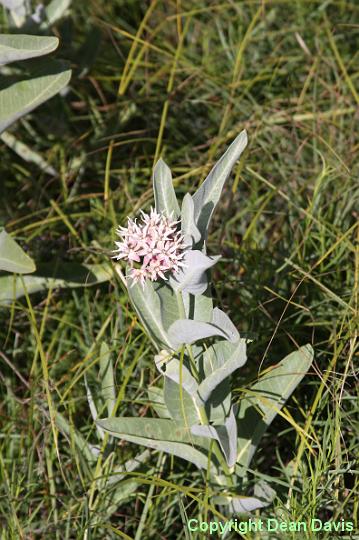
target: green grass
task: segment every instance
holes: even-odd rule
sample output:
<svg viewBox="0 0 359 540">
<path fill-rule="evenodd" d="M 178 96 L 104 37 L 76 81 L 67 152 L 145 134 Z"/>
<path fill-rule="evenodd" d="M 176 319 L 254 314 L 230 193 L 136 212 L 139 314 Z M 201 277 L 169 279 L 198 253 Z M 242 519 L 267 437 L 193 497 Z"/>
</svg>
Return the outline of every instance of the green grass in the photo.
<svg viewBox="0 0 359 540">
<path fill-rule="evenodd" d="M 57 56 L 71 61 L 74 70 L 69 93 L 52 99 L 10 129 L 14 135 L 49 163 L 59 174 L 48 175 L 35 163 L 25 161 L 2 143 L 0 171 L 0 221 L 40 264 L 51 261 L 54 266 L 71 262 L 108 264 L 116 225 L 152 203 L 151 174 L 153 163 L 161 154 L 171 167 L 179 196 L 195 189 L 235 135 L 245 127 L 250 141 L 245 157 L 235 169 L 217 210 L 209 240 L 209 252 L 224 255 L 214 272 L 215 296 L 241 331 L 254 334 L 247 365 L 232 378 L 237 399 L 245 383 L 299 345 L 311 342 L 316 352 L 313 367 L 267 433 L 252 463 L 252 479 L 271 476 L 278 495 L 273 505 L 256 515 L 299 520 L 316 518 L 354 521 L 358 536 L 358 367 L 357 337 L 359 264 L 358 241 L 358 69 L 359 7 L 356 1 L 199 1 L 137 2 L 92 0 L 75 2 L 69 16 L 53 30 L 62 40 Z M 99 391 L 98 367 L 101 343 L 105 340 L 111 349 L 118 392 L 117 415 L 153 415 L 147 404 L 147 387 L 157 378 L 151 344 L 143 332 L 120 281 L 115 276 L 107 282 L 85 288 L 52 289 L 26 297 L 0 309 L 0 385 L 0 539 L 151 539 L 204 538 L 204 534 L 187 533 L 184 519 L 209 519 L 215 508 L 207 506 L 206 477 L 184 461 L 121 442 L 92 459 L 82 441 L 100 446 L 87 401 L 84 373 L 95 396 Z M 269 538 L 346 538 L 343 532 L 304 533 L 275 535 Z M 134 471 L 121 473 L 120 466 L 141 454 L 141 462 Z M 299 432 L 287 419 L 291 418 L 304 430 L 312 452 Z M 270 537 L 253 532 L 244 537 L 255 540 Z"/>
</svg>

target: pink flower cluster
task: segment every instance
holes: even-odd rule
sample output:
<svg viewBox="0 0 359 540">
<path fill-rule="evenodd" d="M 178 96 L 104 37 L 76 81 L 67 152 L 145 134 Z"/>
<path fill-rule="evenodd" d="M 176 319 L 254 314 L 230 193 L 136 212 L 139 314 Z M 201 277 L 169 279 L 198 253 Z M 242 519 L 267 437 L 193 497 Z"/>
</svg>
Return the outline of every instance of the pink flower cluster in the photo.
<svg viewBox="0 0 359 540">
<path fill-rule="evenodd" d="M 144 286 L 145 280 L 148 279 L 155 281 L 161 278 L 166 280 L 165 273 L 169 271 L 176 272 L 185 265 L 183 261 L 185 245 L 183 236 L 177 229 L 178 222 L 158 213 L 151 208 L 150 216 L 142 211 L 141 223 L 136 223 L 136 220 L 128 219 L 128 224 L 127 228 L 121 226 L 116 232 L 121 237 L 121 242 L 115 242 L 117 246 L 116 254 L 113 258 L 127 260 L 130 266 L 129 275 L 133 281 L 132 286 L 139 281 Z"/>
</svg>

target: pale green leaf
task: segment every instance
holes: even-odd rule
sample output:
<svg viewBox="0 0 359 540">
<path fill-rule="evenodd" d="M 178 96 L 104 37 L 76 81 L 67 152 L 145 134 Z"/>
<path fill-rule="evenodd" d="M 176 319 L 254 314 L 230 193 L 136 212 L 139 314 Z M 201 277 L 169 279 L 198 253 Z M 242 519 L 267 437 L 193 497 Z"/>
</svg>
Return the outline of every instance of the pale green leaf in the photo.
<svg viewBox="0 0 359 540">
<path fill-rule="evenodd" d="M 171 416 L 165 404 L 164 396 L 164 392 L 162 388 L 156 387 L 151 385 L 147 390 L 148 397 L 149 401 L 149 405 L 152 406 L 156 413 L 160 418 L 166 418 L 170 420 Z"/>
<path fill-rule="evenodd" d="M 3 6 L 10 10 L 11 16 L 14 22 L 15 26 L 19 28 L 24 24 L 26 20 L 27 11 L 27 5 L 26 0 L 0 0 L 0 4 L 5 5 Z"/>
<path fill-rule="evenodd" d="M 211 393 L 205 404 L 206 413 L 210 422 L 220 424 L 224 423 L 225 419 L 229 414 L 231 406 L 231 388 L 228 376 L 216 386 L 216 391 Z M 206 348 L 203 353 L 201 363 L 203 373 L 201 385 L 204 382 L 206 377 L 210 377 L 216 370 L 222 367 L 231 356 L 233 352 L 238 346 L 238 344 L 233 344 L 228 341 L 221 340 Z M 198 393 L 200 397 L 200 391 Z"/>
<path fill-rule="evenodd" d="M 52 25 L 57 21 L 63 17 L 71 4 L 71 0 L 51 0 L 49 4 L 45 8 L 46 20 L 41 24 L 41 28 L 45 28 Z"/>
<path fill-rule="evenodd" d="M 213 301 L 209 291 L 199 295 L 194 295 L 187 293 L 181 293 L 185 310 L 186 318 L 196 320 L 194 321 L 210 322 L 212 321 L 213 309 Z M 180 319 L 180 316 L 176 317 Z"/>
<path fill-rule="evenodd" d="M 231 407 L 229 415 L 226 419 L 224 425 L 217 425 L 213 426 L 209 425 L 195 425 L 191 427 L 191 432 L 198 436 L 207 437 L 218 441 L 227 463 L 229 467 L 233 467 L 235 465 L 237 457 L 237 428 L 235 416 L 233 411 L 233 407 Z"/>
<path fill-rule="evenodd" d="M 276 493 L 266 482 L 262 481 L 254 485 L 254 497 L 241 496 L 233 497 L 219 496 L 211 498 L 213 503 L 224 506 L 229 506 L 229 511 L 231 514 L 244 513 L 252 512 L 257 509 L 263 508 L 272 503 L 275 497 Z"/>
<path fill-rule="evenodd" d="M 48 54 L 53 51 L 58 47 L 59 41 L 57 37 L 47 36 L 37 36 L 21 34 L 16 34 L 12 35 L 8 34 L 2 34 L 0 37 L 0 65 L 7 64 L 16 61 L 23 60 Z"/>
<path fill-rule="evenodd" d="M 161 319 L 166 332 L 174 322 L 182 317 L 183 309 L 187 318 L 205 322 L 209 322 L 212 320 L 213 306 L 213 301 L 209 294 L 195 295 L 179 291 L 177 293 L 166 283 L 154 283 L 154 288 L 160 300 L 161 314 Z"/>
<path fill-rule="evenodd" d="M 203 369 L 205 377 L 209 376 L 218 369 L 222 367 L 231 357 L 233 353 L 237 350 L 239 343 L 232 343 L 228 341 L 220 340 L 206 348 L 203 354 Z"/>
<path fill-rule="evenodd" d="M 25 0 L 0 0 L 0 4 L 1 4 L 5 7 L 10 10 L 16 10 L 20 8 L 25 4 Z"/>
<path fill-rule="evenodd" d="M 180 385 L 173 380 L 165 376 L 164 385 L 164 397 L 167 409 L 170 413 L 172 419 L 182 424 L 188 428 L 194 424 L 201 422 L 201 418 L 195 396 L 191 395 L 182 388 L 182 392 Z"/>
<path fill-rule="evenodd" d="M 161 374 L 169 378 L 177 383 L 181 383 L 182 388 L 188 392 L 193 397 L 196 393 L 198 388 L 198 384 L 194 378 L 191 374 L 188 368 L 183 364 L 181 365 L 180 361 L 176 358 L 168 355 L 167 351 L 161 351 L 154 359 L 157 368 Z"/>
<path fill-rule="evenodd" d="M 216 390 L 205 403 L 205 409 L 208 421 L 214 424 L 223 424 L 228 416 L 231 406 L 232 401 L 230 381 L 227 378 L 216 387 Z"/>
<path fill-rule="evenodd" d="M 169 337 L 162 323 L 161 304 L 159 295 L 156 292 L 154 285 L 151 281 L 147 280 L 146 281 L 143 288 L 140 283 L 134 283 L 131 278 L 127 275 L 128 289 L 128 294 L 135 308 L 139 318 L 155 345 L 159 349 L 164 348 L 168 348 L 172 349 L 172 345 Z"/>
<path fill-rule="evenodd" d="M 225 341 L 215 345 L 216 348 L 210 348 L 207 353 L 206 357 L 215 355 L 220 354 L 219 347 L 224 347 L 230 345 L 232 345 L 232 349 L 229 353 L 228 357 L 224 360 L 222 364 L 214 368 L 199 386 L 198 391 L 200 397 L 205 402 L 209 399 L 211 395 L 222 382 L 226 379 L 237 369 L 243 366 L 247 360 L 246 351 L 246 343 L 245 339 L 240 339 L 235 345 L 226 343 Z M 211 355 L 211 350 L 214 354 Z"/>
<path fill-rule="evenodd" d="M 34 272 L 36 269 L 35 263 L 23 250 L 9 234 L 3 229 L 0 234 L 0 270 L 6 270 L 4 271 L 24 274 Z M 0 290 L 0 300 L 3 291 Z"/>
<path fill-rule="evenodd" d="M 177 442 L 149 439 L 145 437 L 121 434 L 121 438 L 129 442 L 145 446 L 152 449 L 168 453 L 174 455 L 194 464 L 197 468 L 206 470 L 208 467 L 208 458 L 207 454 L 199 450 L 188 444 Z M 214 474 L 216 473 L 215 465 L 211 462 L 211 468 Z M 113 432 L 112 435 L 116 436 Z"/>
<path fill-rule="evenodd" d="M 141 436 L 141 438 L 155 441 L 185 443 L 189 443 L 193 445 L 197 445 L 205 449 L 209 449 L 209 441 L 205 438 L 197 437 L 192 434 L 189 428 L 173 420 L 159 418 L 111 417 L 112 418 L 100 419 L 95 422 L 103 429 L 112 435 L 118 438 L 122 438 L 129 441 L 128 436 Z"/>
<path fill-rule="evenodd" d="M 231 342 L 236 342 L 239 338 L 239 334 L 236 328 L 226 313 L 216 307 L 213 310 L 212 319 L 211 323 L 219 328 L 225 332 Z"/>
<path fill-rule="evenodd" d="M 191 446 L 195 440 L 197 444 L 208 448 L 208 440 L 203 438 L 192 435 L 188 429 L 174 421 L 165 419 L 141 418 L 126 418 L 111 418 L 98 420 L 99 425 L 113 436 L 157 450 L 166 452 L 180 457 L 195 464 L 199 468 L 207 469 L 208 463 L 208 459 L 207 454 Z"/>
<path fill-rule="evenodd" d="M 180 317 L 180 310 L 177 296 L 173 289 L 167 285 L 167 283 L 159 282 L 153 284 L 154 289 L 159 299 L 160 303 L 161 320 L 164 328 L 167 331 L 171 324 Z"/>
<path fill-rule="evenodd" d="M 214 324 L 188 319 L 179 319 L 172 324 L 168 330 L 168 334 L 173 345 L 176 349 L 185 344 L 191 344 L 199 340 L 215 336 L 219 336 L 233 342 L 237 340 L 231 335 Z"/>
<path fill-rule="evenodd" d="M 201 234 L 196 225 L 194 215 L 194 204 L 191 196 L 188 192 L 184 197 L 182 202 L 181 213 L 181 231 L 185 239 L 186 244 L 190 246 L 199 242 L 201 238 Z"/>
<path fill-rule="evenodd" d="M 4 131 L 6 128 L 18 119 L 34 109 L 44 102 L 50 99 L 69 83 L 71 75 L 71 70 L 67 69 L 63 63 L 54 61 L 47 64 L 46 72 L 38 74 L 30 79 L 16 82 L 5 87 L 0 92 L 0 132 Z"/>
<path fill-rule="evenodd" d="M 206 271 L 210 268 L 215 265 L 220 258 L 220 256 L 208 257 L 198 250 L 189 250 L 185 252 L 183 260 L 185 266 L 171 276 L 169 282 L 172 288 L 176 291 L 181 291 L 190 293 L 195 295 L 202 294 L 207 290 L 208 282 Z"/>
<path fill-rule="evenodd" d="M 188 442 L 192 440 L 188 431 L 182 426 L 172 420 L 164 419 L 136 417 L 109 417 L 111 418 L 99 419 L 97 422 L 102 428 L 113 435 L 121 438 L 124 435 L 139 435 L 142 437 L 157 440 L 162 440 L 182 442 Z"/>
<path fill-rule="evenodd" d="M 157 368 L 164 377 L 165 381 L 164 386 L 164 398 L 166 406 L 173 419 L 181 421 L 185 426 L 190 427 L 193 423 L 197 423 L 201 421 L 201 417 L 197 400 L 197 394 L 198 384 L 187 367 L 176 358 L 169 356 L 167 351 L 161 351 L 155 358 L 155 363 Z"/>
<path fill-rule="evenodd" d="M 9 275 L 0 275 L 0 304 L 6 304 L 24 295 L 26 290 L 28 294 L 44 291 L 50 288 L 72 288 L 89 286 L 107 281 L 112 277 L 112 270 L 106 265 L 83 265 L 76 263 L 55 263 L 41 264 L 33 275 L 26 275 L 22 277 Z"/>
<path fill-rule="evenodd" d="M 247 135 L 244 129 L 233 142 L 222 157 L 213 168 L 205 180 L 193 196 L 194 208 L 194 213 L 197 226 L 202 236 L 205 241 L 209 225 L 213 212 L 220 198 L 223 187 L 234 165 L 241 155 L 247 144 Z"/>
<path fill-rule="evenodd" d="M 99 376 L 101 383 L 101 391 L 102 397 L 106 405 L 109 417 L 111 415 L 116 403 L 116 390 L 115 386 L 114 377 L 113 367 L 110 350 L 106 342 L 102 341 L 100 349 Z"/>
<path fill-rule="evenodd" d="M 267 428 L 307 372 L 313 361 L 313 350 L 310 345 L 306 345 L 288 355 L 272 369 L 251 386 L 246 396 L 240 400 L 238 416 L 238 431 L 239 435 L 238 444 L 238 463 L 244 467 L 248 467 L 261 438 Z"/>
<path fill-rule="evenodd" d="M 174 219 L 177 219 L 180 214 L 180 210 L 172 182 L 172 175 L 170 169 L 164 161 L 161 158 L 155 165 L 153 173 L 153 186 L 155 201 L 155 205 L 156 211 Z"/>
</svg>

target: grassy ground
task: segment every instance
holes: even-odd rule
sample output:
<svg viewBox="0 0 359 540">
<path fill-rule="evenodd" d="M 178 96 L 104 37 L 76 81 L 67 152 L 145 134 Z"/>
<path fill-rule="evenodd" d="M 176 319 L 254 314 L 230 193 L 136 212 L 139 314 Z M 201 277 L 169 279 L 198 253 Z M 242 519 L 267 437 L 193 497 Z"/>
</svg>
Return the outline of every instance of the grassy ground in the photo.
<svg viewBox="0 0 359 540">
<path fill-rule="evenodd" d="M 357 347 L 359 258 L 358 199 L 358 71 L 359 6 L 355 0 L 321 1 L 152 1 L 75 1 L 69 17 L 53 30 L 63 39 L 57 56 L 70 60 L 75 69 L 68 94 L 58 96 L 15 125 L 12 133 L 55 168 L 57 175 L 50 175 L 1 144 L 0 220 L 37 261 L 62 271 L 74 263 L 110 264 L 108 255 L 113 246 L 114 226 L 152 203 L 151 168 L 161 154 L 172 168 L 179 195 L 194 190 L 234 136 L 245 127 L 251 140 L 244 159 L 236 168 L 218 209 L 209 242 L 209 252 L 224 255 L 215 273 L 216 297 L 241 331 L 255 334 L 247 366 L 233 378 L 237 397 L 243 384 L 299 345 L 311 342 L 315 350 L 315 364 L 286 406 L 285 415 L 274 421 L 253 461 L 253 478 L 270 476 L 278 495 L 273 505 L 257 515 L 298 520 L 312 518 L 357 521 L 358 499 L 357 455 L 359 442 Z M 186 532 L 186 518 L 205 519 L 205 478 L 185 462 L 154 452 L 141 454 L 142 463 L 132 472 L 119 475 L 120 465 L 144 450 L 124 442 L 94 460 L 82 441 L 100 445 L 87 402 L 84 374 L 95 396 L 100 385 L 97 373 L 101 342 L 107 341 L 113 358 L 118 392 L 118 415 L 152 415 L 146 403 L 146 388 L 156 377 L 152 346 L 142 331 L 119 280 L 113 279 L 87 288 L 55 288 L 25 297 L 0 309 L 1 390 L 0 413 L 0 539 L 25 539 L 198 538 L 206 535 Z M 271 538 L 358 538 L 355 533 L 313 532 L 274 534 Z M 289 415 L 310 437 L 311 452 L 288 420 Z M 245 538 L 270 538 L 253 532 Z"/>
</svg>

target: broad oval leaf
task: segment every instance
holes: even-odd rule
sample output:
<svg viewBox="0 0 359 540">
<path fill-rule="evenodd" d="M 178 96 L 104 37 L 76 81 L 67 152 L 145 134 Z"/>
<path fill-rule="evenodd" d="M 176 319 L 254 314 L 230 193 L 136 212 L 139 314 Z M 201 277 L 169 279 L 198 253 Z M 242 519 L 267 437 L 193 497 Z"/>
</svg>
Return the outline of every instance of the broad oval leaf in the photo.
<svg viewBox="0 0 359 540">
<path fill-rule="evenodd" d="M 204 241 L 207 237 L 207 233 L 210 221 L 215 208 L 219 200 L 224 184 L 228 177 L 234 165 L 247 145 L 247 134 L 244 129 L 237 137 L 229 147 L 225 153 L 215 165 L 205 180 L 201 185 L 193 196 L 195 221 Z"/>
<path fill-rule="evenodd" d="M 219 425 L 223 424 L 228 416 L 231 407 L 232 401 L 231 389 L 229 380 L 225 380 L 216 387 L 216 392 L 212 393 L 210 397 L 205 404 L 205 409 L 208 420 L 211 424 Z"/>
<path fill-rule="evenodd" d="M 100 419 L 96 422 L 101 428 L 115 436 L 120 438 L 124 435 L 140 435 L 143 437 L 156 440 L 179 442 L 189 442 L 193 440 L 189 431 L 175 421 L 166 419 L 135 417 L 109 417 L 111 418 Z"/>
<path fill-rule="evenodd" d="M 10 272 L 25 274 L 33 272 L 36 270 L 36 266 L 34 262 L 23 250 L 11 236 L 3 229 L 0 234 L 0 270 L 4 270 Z M 0 294 L 0 300 L 1 298 L 1 292 Z"/>
<path fill-rule="evenodd" d="M 239 438 L 238 443 L 239 452 L 236 461 L 245 469 L 249 466 L 250 462 L 262 436 L 277 414 L 309 369 L 313 360 L 313 348 L 308 344 L 291 353 L 250 387 L 246 396 L 240 400 L 237 418 Z"/>
<path fill-rule="evenodd" d="M 14 10 L 18 9 L 25 4 L 25 0 L 0 0 L 0 4 L 5 5 L 3 6 L 10 10 Z"/>
<path fill-rule="evenodd" d="M 210 323 L 188 319 L 179 319 L 170 326 L 168 330 L 168 334 L 172 344 L 177 349 L 182 345 L 187 344 L 191 344 L 199 340 L 215 336 L 219 336 L 233 343 L 237 342 L 239 337 L 238 333 L 233 333 L 231 326 L 225 326 L 225 328 L 221 328 L 212 322 Z M 219 322 L 218 316 L 215 320 Z"/>
<path fill-rule="evenodd" d="M 188 444 L 177 442 L 150 439 L 145 437 L 123 434 L 122 433 L 121 438 L 127 441 L 153 449 L 171 454 L 194 464 L 197 468 L 207 470 L 208 466 L 209 465 L 213 474 L 217 474 L 217 468 L 212 462 L 208 464 L 208 457 L 207 452 L 203 452 Z M 112 433 L 113 437 L 117 435 Z"/>
<path fill-rule="evenodd" d="M 176 294 L 170 286 L 166 283 L 160 282 L 153 284 L 155 292 L 158 295 L 160 303 L 161 320 L 164 328 L 167 331 L 171 324 L 180 317 L 180 311 L 178 301 L 181 299 L 178 299 Z"/>
<path fill-rule="evenodd" d="M 214 344 L 206 348 L 203 354 L 203 368 L 205 379 L 218 369 L 222 367 L 226 363 L 238 346 L 238 343 L 232 343 L 226 340 L 222 340 L 214 342 Z"/>
<path fill-rule="evenodd" d="M 212 356 L 218 354 L 218 347 L 223 343 L 223 346 L 232 346 L 228 356 L 223 363 L 223 364 L 213 369 L 211 373 L 201 383 L 198 389 L 199 397 L 205 402 L 209 399 L 212 393 L 226 379 L 237 369 L 241 367 L 245 364 L 247 359 L 246 352 L 246 343 L 245 339 L 241 339 L 234 345 L 227 342 L 221 342 L 215 345 L 216 349 L 212 348 Z M 208 350 L 207 356 L 211 354 Z"/>
<path fill-rule="evenodd" d="M 176 349 L 185 344 L 191 344 L 201 339 L 204 339 L 209 337 L 218 336 L 228 339 L 230 338 L 226 333 L 216 326 L 210 323 L 209 323 L 187 319 L 179 319 L 172 324 L 168 330 L 168 334 L 172 343 Z"/>
<path fill-rule="evenodd" d="M 231 406 L 231 389 L 229 376 L 215 386 L 216 391 L 211 393 L 209 391 L 209 396 L 205 402 L 205 407 L 208 418 L 210 422 L 218 424 L 223 424 L 228 416 Z M 200 391 L 201 384 L 205 383 L 206 379 L 212 375 L 217 369 L 221 368 L 230 357 L 237 344 L 233 344 L 226 340 L 220 340 L 205 349 L 202 355 L 202 371 L 203 375 L 201 381 L 198 392 L 199 398 L 203 403 L 204 399 L 200 396 L 205 393 Z"/>
<path fill-rule="evenodd" d="M 0 91 L 0 132 L 4 131 L 5 129 L 18 119 L 34 109 L 47 100 L 51 98 L 67 85 L 71 76 L 71 70 L 66 68 L 64 63 L 60 62 L 53 62 L 47 66 L 47 71 L 38 74 L 31 79 L 20 81 L 10 85 Z"/>
<path fill-rule="evenodd" d="M 174 290 L 190 293 L 196 295 L 203 294 L 206 290 L 208 286 L 206 271 L 213 266 L 220 258 L 220 256 L 209 257 L 205 255 L 199 250 L 189 250 L 185 252 L 183 261 L 186 266 L 170 277 L 170 284 Z"/>
<path fill-rule="evenodd" d="M 143 287 L 138 283 L 134 283 L 132 279 L 127 275 L 128 289 L 129 296 L 135 308 L 139 318 L 144 327 L 147 331 L 157 349 L 166 348 L 172 349 L 173 346 L 168 334 L 164 327 L 162 320 L 162 315 L 160 298 L 156 291 L 155 287 L 152 281 L 146 280 Z"/>
<path fill-rule="evenodd" d="M 170 169 L 164 161 L 161 158 L 155 165 L 153 173 L 153 185 L 156 211 L 174 219 L 177 219 L 180 214 L 180 210 L 172 182 L 172 175 Z"/>
<path fill-rule="evenodd" d="M 8 64 L 12 62 L 41 56 L 49 53 L 53 51 L 58 47 L 59 41 L 57 37 L 40 36 L 36 36 L 21 34 L 16 34 L 12 35 L 6 34 L 2 34 L 0 37 L 0 65 Z"/>
<path fill-rule="evenodd" d="M 207 469 L 208 463 L 208 453 L 209 443 L 208 439 L 195 436 L 185 427 L 172 420 L 147 418 L 131 418 L 123 417 L 121 418 L 112 418 L 102 419 L 97 421 L 101 428 L 116 437 L 175 455 L 193 463 L 199 468 Z M 205 453 L 193 447 L 194 443 L 206 450 Z"/>
</svg>

